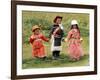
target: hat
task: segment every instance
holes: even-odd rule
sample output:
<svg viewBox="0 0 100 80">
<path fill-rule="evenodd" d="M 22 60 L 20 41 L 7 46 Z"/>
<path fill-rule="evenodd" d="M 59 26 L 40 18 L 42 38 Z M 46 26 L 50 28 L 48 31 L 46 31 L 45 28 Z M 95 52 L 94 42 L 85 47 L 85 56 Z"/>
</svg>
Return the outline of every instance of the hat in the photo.
<svg viewBox="0 0 100 80">
<path fill-rule="evenodd" d="M 62 19 L 64 17 L 58 16 L 56 16 L 54 20 L 54 24 L 58 18 Z"/>
<path fill-rule="evenodd" d="M 78 26 L 78 24 L 77 20 L 72 20 L 71 23 L 71 25 L 73 25 L 77 24 Z"/>
<path fill-rule="evenodd" d="M 32 32 L 33 32 L 37 29 L 41 29 L 40 28 L 38 25 L 34 25 L 32 28 Z"/>
</svg>

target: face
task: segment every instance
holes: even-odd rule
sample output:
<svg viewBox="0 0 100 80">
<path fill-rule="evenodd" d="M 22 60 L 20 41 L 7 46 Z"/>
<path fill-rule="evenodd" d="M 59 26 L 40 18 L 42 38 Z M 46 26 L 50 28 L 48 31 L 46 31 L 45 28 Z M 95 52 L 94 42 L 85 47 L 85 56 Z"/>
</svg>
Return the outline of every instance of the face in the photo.
<svg viewBox="0 0 100 80">
<path fill-rule="evenodd" d="M 56 24 L 61 24 L 62 19 L 60 18 L 59 18 L 56 20 Z"/>
<path fill-rule="evenodd" d="M 73 25 L 73 29 L 76 29 L 78 27 L 75 25 Z"/>
<path fill-rule="evenodd" d="M 34 34 L 38 35 L 40 33 L 40 29 L 36 29 L 34 32 Z"/>
</svg>

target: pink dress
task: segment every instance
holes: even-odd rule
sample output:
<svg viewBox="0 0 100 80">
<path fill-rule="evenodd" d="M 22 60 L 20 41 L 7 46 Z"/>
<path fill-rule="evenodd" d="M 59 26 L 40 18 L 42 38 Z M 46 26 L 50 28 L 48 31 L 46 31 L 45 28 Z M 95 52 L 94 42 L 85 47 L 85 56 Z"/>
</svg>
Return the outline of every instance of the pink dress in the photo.
<svg viewBox="0 0 100 80">
<path fill-rule="evenodd" d="M 48 41 L 46 42 L 50 41 L 43 35 L 42 34 L 36 35 L 32 34 L 34 35 L 31 35 L 30 40 L 31 45 L 32 43 L 32 57 L 37 57 L 42 58 L 46 56 L 45 52 L 45 48 L 43 44 L 43 41 Z"/>
<path fill-rule="evenodd" d="M 81 56 L 83 56 L 83 51 L 81 46 L 80 35 L 79 31 L 77 29 L 73 29 L 69 31 L 67 38 L 69 43 L 68 50 L 68 51 L 70 58 L 75 59 L 80 59 Z"/>
</svg>

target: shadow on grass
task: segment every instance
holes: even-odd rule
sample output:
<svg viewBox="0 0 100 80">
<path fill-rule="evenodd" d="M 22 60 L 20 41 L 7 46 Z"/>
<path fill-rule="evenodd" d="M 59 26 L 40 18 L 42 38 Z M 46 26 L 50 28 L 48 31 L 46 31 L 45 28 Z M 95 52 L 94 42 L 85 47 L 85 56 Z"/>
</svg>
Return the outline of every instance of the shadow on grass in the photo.
<svg viewBox="0 0 100 80">
<path fill-rule="evenodd" d="M 22 65 L 23 69 L 34 68 L 45 68 L 58 67 L 68 67 L 81 66 L 85 66 L 89 65 L 89 56 L 88 55 L 84 55 L 79 61 L 75 61 L 69 60 L 71 59 L 67 56 L 63 55 L 62 54 L 58 60 L 53 60 L 52 57 L 47 57 L 45 60 L 41 59 L 36 59 L 38 58 L 32 59 L 33 58 L 28 59 L 24 59 L 22 62 L 23 64 Z"/>
</svg>

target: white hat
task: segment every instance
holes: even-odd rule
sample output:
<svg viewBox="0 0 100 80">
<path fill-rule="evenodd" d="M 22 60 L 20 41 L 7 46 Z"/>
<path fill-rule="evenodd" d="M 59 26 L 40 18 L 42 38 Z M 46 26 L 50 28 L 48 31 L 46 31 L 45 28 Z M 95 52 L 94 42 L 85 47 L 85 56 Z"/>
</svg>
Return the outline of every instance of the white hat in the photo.
<svg viewBox="0 0 100 80">
<path fill-rule="evenodd" d="M 71 26 L 72 25 L 78 24 L 77 20 L 72 20 L 71 22 Z"/>
</svg>

